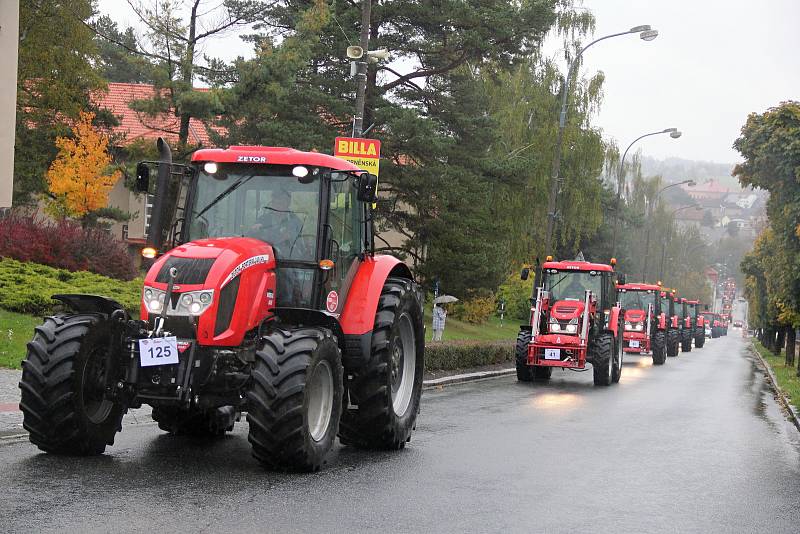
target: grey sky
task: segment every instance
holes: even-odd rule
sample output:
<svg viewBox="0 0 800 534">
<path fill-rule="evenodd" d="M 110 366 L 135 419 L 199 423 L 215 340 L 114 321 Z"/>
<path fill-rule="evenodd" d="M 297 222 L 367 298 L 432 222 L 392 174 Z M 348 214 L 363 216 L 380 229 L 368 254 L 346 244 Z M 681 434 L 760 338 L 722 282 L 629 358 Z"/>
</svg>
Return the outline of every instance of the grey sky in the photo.
<svg viewBox="0 0 800 534">
<path fill-rule="evenodd" d="M 642 133 L 674 126 L 684 131 L 682 138 L 674 140 L 665 135 L 646 138 L 639 146 L 645 154 L 662 159 L 670 156 L 732 163 L 741 159 L 731 146 L 748 114 L 753 111 L 761 112 L 783 100 L 800 99 L 800 30 L 800 0 L 584 0 L 584 6 L 596 15 L 596 37 L 621 31 L 640 24 L 649 24 L 660 31 L 659 37 L 651 42 L 643 42 L 634 35 L 611 39 L 597 44 L 586 52 L 581 74 L 585 76 L 602 69 L 606 76 L 603 105 L 593 123 L 623 148 Z M 239 55 L 250 56 L 250 45 L 242 43 L 234 34 L 208 43 L 204 53 L 229 59 Z M 125 0 L 99 0 L 100 11 L 109 14 L 121 25 L 138 25 Z"/>
</svg>

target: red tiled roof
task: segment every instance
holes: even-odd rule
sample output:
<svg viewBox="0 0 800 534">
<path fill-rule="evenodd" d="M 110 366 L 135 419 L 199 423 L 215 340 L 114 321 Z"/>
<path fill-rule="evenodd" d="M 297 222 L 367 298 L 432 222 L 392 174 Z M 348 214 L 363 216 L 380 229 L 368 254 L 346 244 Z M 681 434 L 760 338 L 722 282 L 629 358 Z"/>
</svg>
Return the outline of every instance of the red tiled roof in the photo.
<svg viewBox="0 0 800 534">
<path fill-rule="evenodd" d="M 708 181 L 691 186 L 685 184 L 680 187 L 689 193 L 693 192 L 698 193 L 731 193 L 731 189 L 722 185 L 719 181 L 713 180 L 708 180 Z"/>
<path fill-rule="evenodd" d="M 138 139 L 155 139 L 159 136 L 173 142 L 177 141 L 180 123 L 180 119 L 172 113 L 165 113 L 155 116 L 151 116 L 145 113 L 135 111 L 128 106 L 134 101 L 149 99 L 155 97 L 155 89 L 153 85 L 128 83 L 108 83 L 108 90 L 96 93 L 94 99 L 98 107 L 107 109 L 117 117 L 120 124 L 112 129 L 113 133 L 124 138 L 123 145 Z M 188 143 L 206 146 L 212 146 L 205 124 L 200 120 L 192 118 L 190 122 Z M 196 91 L 208 91 L 208 88 L 195 88 Z"/>
</svg>

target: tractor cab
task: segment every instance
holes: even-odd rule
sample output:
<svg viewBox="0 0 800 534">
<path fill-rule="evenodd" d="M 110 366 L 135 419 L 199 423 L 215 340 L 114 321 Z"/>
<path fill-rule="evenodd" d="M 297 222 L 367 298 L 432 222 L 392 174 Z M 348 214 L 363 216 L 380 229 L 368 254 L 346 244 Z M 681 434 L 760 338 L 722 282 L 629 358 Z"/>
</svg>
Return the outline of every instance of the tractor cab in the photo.
<svg viewBox="0 0 800 534">
<path fill-rule="evenodd" d="M 616 299 L 614 261 L 609 265 L 582 261 L 582 257 L 574 261 L 553 261 L 550 257 L 541 267 L 541 284 L 538 288 L 529 324 L 521 327 L 517 347 L 517 375 L 519 380 L 549 379 L 554 367 L 583 369 L 588 361 L 593 364 L 596 385 L 608 385 L 619 380 L 622 358 L 622 317 Z"/>
<path fill-rule="evenodd" d="M 682 352 L 690 352 L 692 348 L 692 341 L 695 335 L 694 326 L 694 320 L 693 309 L 690 307 L 689 300 L 685 298 L 679 298 L 677 302 L 677 312 L 680 334 L 680 344 Z"/>
<path fill-rule="evenodd" d="M 705 319 L 701 312 L 701 304 L 699 300 L 687 300 L 686 302 L 688 309 L 688 313 L 693 325 L 693 334 L 695 347 L 700 348 L 704 347 L 705 337 Z"/>
<path fill-rule="evenodd" d="M 619 305 L 624 311 L 624 352 L 639 354 L 645 354 L 651 351 L 651 343 L 656 327 L 656 318 L 661 314 L 661 300 L 659 296 L 660 289 L 659 285 L 640 283 L 630 283 L 617 286 Z"/>
</svg>

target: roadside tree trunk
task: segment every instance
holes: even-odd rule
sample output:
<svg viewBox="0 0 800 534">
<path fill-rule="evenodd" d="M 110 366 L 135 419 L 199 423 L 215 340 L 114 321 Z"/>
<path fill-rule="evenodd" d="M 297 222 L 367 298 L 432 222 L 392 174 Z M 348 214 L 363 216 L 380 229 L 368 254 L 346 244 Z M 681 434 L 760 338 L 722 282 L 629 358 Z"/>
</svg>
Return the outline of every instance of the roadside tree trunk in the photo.
<svg viewBox="0 0 800 534">
<path fill-rule="evenodd" d="M 773 351 L 776 356 L 780 355 L 781 350 L 785 343 L 786 332 L 786 328 L 782 326 L 777 328 L 777 333 Z"/>
<path fill-rule="evenodd" d="M 785 329 L 786 335 L 785 333 L 786 360 L 786 365 L 793 367 L 795 362 L 796 344 L 796 329 L 792 326 L 787 326 Z"/>
</svg>

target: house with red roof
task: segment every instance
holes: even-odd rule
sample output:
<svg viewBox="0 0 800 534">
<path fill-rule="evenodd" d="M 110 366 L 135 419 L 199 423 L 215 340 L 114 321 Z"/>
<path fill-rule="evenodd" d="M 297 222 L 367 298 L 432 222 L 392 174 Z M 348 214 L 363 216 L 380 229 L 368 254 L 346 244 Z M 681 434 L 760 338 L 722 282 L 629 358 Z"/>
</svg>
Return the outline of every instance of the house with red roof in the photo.
<svg viewBox="0 0 800 534">
<path fill-rule="evenodd" d="M 689 184 L 682 184 L 681 187 L 689 196 L 695 200 L 702 201 L 707 201 L 716 200 L 721 201 L 733 191 L 731 189 L 723 185 L 719 181 L 713 180 L 709 180 L 702 183 L 697 183 L 691 187 Z"/>
</svg>

